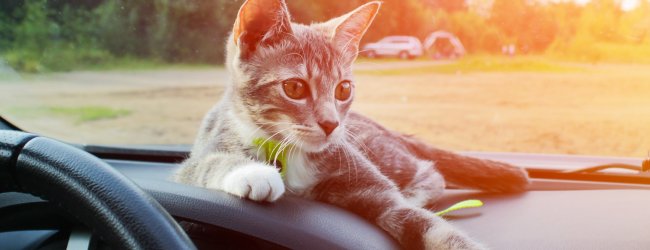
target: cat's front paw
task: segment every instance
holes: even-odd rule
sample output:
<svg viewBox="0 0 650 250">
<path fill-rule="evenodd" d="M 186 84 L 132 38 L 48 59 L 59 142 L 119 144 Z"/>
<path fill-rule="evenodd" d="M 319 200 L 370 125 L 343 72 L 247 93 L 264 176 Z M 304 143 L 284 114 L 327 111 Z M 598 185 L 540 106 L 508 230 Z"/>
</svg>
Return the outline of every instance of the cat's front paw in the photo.
<svg viewBox="0 0 650 250">
<path fill-rule="evenodd" d="M 440 225 L 436 227 L 431 228 L 425 233 L 424 237 L 425 245 L 425 249 L 434 250 L 432 249 L 459 250 L 474 250 L 487 249 L 487 248 L 476 242 L 461 232 L 453 228 L 452 226 L 445 223 Z"/>
<path fill-rule="evenodd" d="M 260 163 L 252 163 L 240 167 L 234 170 L 225 176 L 221 188 L 222 190 L 234 195 L 256 201 L 276 201 L 285 191 L 285 187 L 280 174 L 276 168 Z"/>
</svg>

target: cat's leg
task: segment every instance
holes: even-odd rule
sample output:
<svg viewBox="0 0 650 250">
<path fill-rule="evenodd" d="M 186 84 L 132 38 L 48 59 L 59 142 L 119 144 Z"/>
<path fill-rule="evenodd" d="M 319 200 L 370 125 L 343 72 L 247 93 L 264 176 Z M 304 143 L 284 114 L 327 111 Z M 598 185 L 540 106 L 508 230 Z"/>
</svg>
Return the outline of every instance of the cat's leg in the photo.
<svg viewBox="0 0 650 250">
<path fill-rule="evenodd" d="M 380 171 L 384 175 L 394 182 L 409 203 L 421 207 L 432 204 L 439 199 L 445 189 L 445 181 L 441 174 L 437 172 L 433 162 L 419 159 L 404 146 L 401 142 L 397 141 L 393 138 L 385 136 L 383 132 L 375 128 L 369 127 L 361 133 L 358 126 L 349 144 L 357 147 Z"/>
<path fill-rule="evenodd" d="M 445 188 L 445 181 L 442 175 L 436 171 L 433 162 L 421 160 L 410 157 L 406 159 L 413 161 L 412 166 L 415 166 L 416 170 L 411 180 L 404 186 L 400 188 L 400 190 L 408 202 L 416 206 L 423 207 L 427 207 L 435 203 L 442 195 Z"/>
<path fill-rule="evenodd" d="M 309 160 L 330 175 L 324 176 L 315 187 L 311 189 L 310 195 L 317 200 L 336 205 L 353 212 L 376 224 L 397 240 L 404 249 L 482 249 L 483 247 L 430 211 L 413 205 L 406 201 L 396 186 L 385 176 L 379 172 L 377 168 L 360 153 L 354 149 L 334 149 Z M 346 160 L 354 164 L 354 168 L 341 167 L 332 163 L 332 159 L 337 157 L 337 151 L 342 155 L 346 155 Z M 349 176 L 354 176 L 351 180 Z"/>
<path fill-rule="evenodd" d="M 448 183 L 459 187 L 478 189 L 495 192 L 519 192 L 524 191 L 530 182 L 527 172 L 523 169 L 506 163 L 476 158 L 458 154 L 448 151 L 435 148 L 415 138 L 406 136 L 401 136 L 401 140 L 420 158 L 434 161 L 437 169 L 444 177 Z"/>
<path fill-rule="evenodd" d="M 223 191 L 240 197 L 258 201 L 276 201 L 285 191 L 285 187 L 280 174 L 275 167 L 263 163 L 257 162 L 243 155 L 228 153 L 215 152 L 201 159 L 195 159 L 191 158 L 184 162 L 180 171 L 176 174 L 175 179 L 179 182 Z"/>
<path fill-rule="evenodd" d="M 419 159 L 399 144 L 395 145 L 386 143 L 385 138 L 376 137 L 366 142 L 375 150 L 367 155 L 368 159 L 379 168 L 380 172 L 394 182 L 409 203 L 419 207 L 424 207 L 432 204 L 439 199 L 443 192 L 445 187 L 445 181 L 442 175 L 438 173 L 432 162 Z"/>
</svg>

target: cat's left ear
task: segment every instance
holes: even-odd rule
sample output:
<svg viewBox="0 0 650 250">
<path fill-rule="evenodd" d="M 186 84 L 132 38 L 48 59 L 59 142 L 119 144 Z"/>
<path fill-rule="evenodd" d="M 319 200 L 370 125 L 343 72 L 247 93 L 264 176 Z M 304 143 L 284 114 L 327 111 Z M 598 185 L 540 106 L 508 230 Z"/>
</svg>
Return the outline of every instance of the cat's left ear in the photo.
<svg viewBox="0 0 650 250">
<path fill-rule="evenodd" d="M 332 38 L 335 45 L 342 51 L 349 53 L 353 53 L 353 60 L 358 53 L 360 40 L 363 36 L 374 19 L 382 3 L 378 1 L 372 1 L 361 6 L 345 15 L 329 21 L 334 23 L 336 26 Z"/>
<path fill-rule="evenodd" d="M 243 4 L 238 13 L 233 29 L 233 37 L 235 45 L 239 46 L 243 57 L 247 57 L 257 49 L 261 45 L 273 45 L 292 33 L 289 13 L 286 4 L 284 0 L 246 0 Z"/>
</svg>

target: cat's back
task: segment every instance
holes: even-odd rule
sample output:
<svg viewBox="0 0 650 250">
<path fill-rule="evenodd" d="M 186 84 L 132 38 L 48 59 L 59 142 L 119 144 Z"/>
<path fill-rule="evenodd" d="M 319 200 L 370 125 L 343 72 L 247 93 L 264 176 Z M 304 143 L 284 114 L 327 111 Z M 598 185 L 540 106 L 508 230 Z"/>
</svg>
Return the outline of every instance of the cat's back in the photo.
<svg viewBox="0 0 650 250">
<path fill-rule="evenodd" d="M 241 130 L 245 129 L 237 120 L 234 116 L 232 106 L 222 100 L 213 106 L 209 112 L 204 117 L 195 142 L 192 151 L 192 157 L 202 157 L 213 152 L 243 152 L 245 148 L 241 134 L 246 132 Z"/>
</svg>

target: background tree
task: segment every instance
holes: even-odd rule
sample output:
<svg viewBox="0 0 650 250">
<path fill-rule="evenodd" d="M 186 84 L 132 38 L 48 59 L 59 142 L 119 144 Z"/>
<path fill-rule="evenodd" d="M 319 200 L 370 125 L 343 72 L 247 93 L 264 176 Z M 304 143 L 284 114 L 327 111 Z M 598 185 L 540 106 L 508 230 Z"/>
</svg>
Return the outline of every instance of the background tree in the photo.
<svg viewBox="0 0 650 250">
<path fill-rule="evenodd" d="M 70 70 L 103 64 L 118 64 L 132 60 L 162 63 L 222 63 L 224 58 L 223 46 L 243 0 L 151 0 L 143 1 L 121 0 L 1 0 L 0 5 L 0 56 L 16 69 L 26 71 Z M 594 0 L 582 6 L 570 1 L 516 0 L 384 0 L 382 9 L 361 43 L 375 41 L 387 35 L 411 35 L 422 39 L 435 30 L 446 30 L 457 35 L 470 53 L 499 53 L 502 45 L 515 44 L 519 53 L 547 54 L 573 60 L 631 60 L 650 55 L 650 2 L 641 0 L 638 7 L 629 11 L 622 11 L 619 0 Z M 287 0 L 294 21 L 304 23 L 319 22 L 344 14 L 369 0 L 332 1 L 318 0 L 307 1 Z"/>
</svg>

